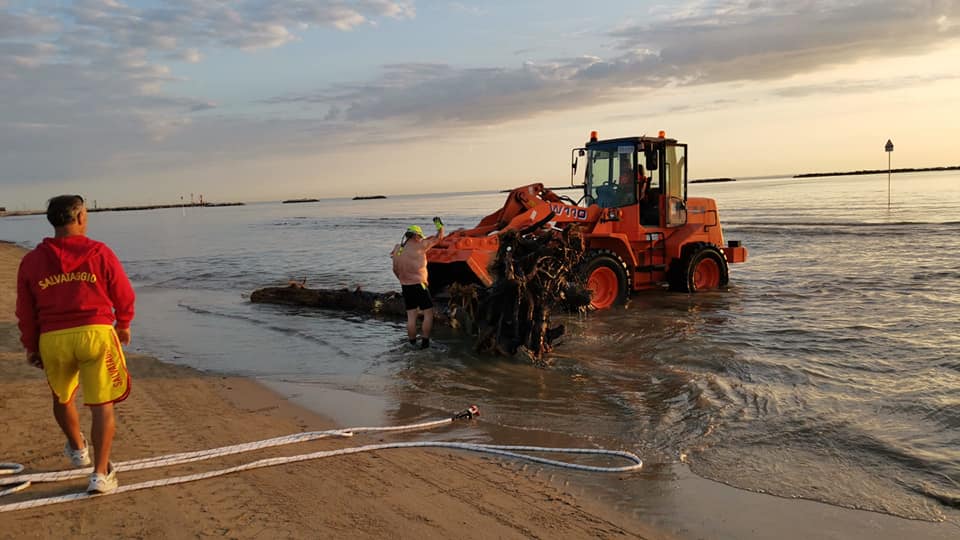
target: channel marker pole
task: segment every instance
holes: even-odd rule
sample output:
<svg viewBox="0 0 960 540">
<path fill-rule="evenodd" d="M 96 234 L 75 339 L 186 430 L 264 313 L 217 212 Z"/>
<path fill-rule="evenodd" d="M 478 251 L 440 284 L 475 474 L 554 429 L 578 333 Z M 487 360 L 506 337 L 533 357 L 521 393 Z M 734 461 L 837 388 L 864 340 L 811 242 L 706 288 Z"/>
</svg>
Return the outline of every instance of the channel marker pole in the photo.
<svg viewBox="0 0 960 540">
<path fill-rule="evenodd" d="M 885 150 L 888 155 L 888 210 L 890 209 L 891 203 L 891 156 L 894 149 L 894 145 L 889 138 L 885 146 Z"/>
</svg>

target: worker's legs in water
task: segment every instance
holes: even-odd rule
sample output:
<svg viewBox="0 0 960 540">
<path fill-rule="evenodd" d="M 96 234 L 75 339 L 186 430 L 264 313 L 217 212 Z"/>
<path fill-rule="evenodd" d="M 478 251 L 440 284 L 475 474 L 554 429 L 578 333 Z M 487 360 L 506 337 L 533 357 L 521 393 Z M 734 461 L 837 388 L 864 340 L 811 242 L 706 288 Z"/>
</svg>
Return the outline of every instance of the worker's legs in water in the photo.
<svg viewBox="0 0 960 540">
<path fill-rule="evenodd" d="M 415 308 L 413 309 L 409 309 L 406 311 L 407 315 L 407 329 L 408 339 L 411 345 L 415 345 L 416 341 L 417 333 L 417 325 L 416 325 L 419 309 Z"/>
<path fill-rule="evenodd" d="M 424 316 L 421 335 L 422 337 L 421 348 L 426 350 L 430 345 L 430 338 L 434 315 L 434 305 L 428 288 L 425 284 L 422 288 L 419 300 L 419 306 Z"/>
<path fill-rule="evenodd" d="M 429 338 L 432 327 L 433 319 L 433 302 L 428 288 L 426 284 L 419 284 L 417 285 L 403 285 L 402 289 L 407 315 L 407 327 L 408 339 L 411 345 L 416 345 L 417 330 L 416 325 L 418 314 L 423 312 L 424 318 L 422 329 L 422 337 L 421 348 L 429 348 Z"/>
<path fill-rule="evenodd" d="M 423 317 L 422 332 L 422 339 L 421 348 L 429 348 L 429 342 L 434 316 L 434 308 L 430 308 L 423 310 L 424 319 Z"/>
</svg>

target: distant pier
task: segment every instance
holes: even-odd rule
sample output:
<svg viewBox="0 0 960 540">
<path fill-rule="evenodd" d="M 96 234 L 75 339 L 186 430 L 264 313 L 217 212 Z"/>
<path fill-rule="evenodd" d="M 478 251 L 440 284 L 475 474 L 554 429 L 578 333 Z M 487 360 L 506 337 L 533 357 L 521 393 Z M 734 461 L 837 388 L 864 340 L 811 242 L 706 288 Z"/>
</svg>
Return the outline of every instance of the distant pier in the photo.
<svg viewBox="0 0 960 540">
<path fill-rule="evenodd" d="M 203 203 L 188 203 L 160 205 L 130 206 L 109 207 L 97 208 L 87 208 L 88 212 L 132 211 L 173 208 L 206 207 L 242 206 L 246 204 L 242 202 L 212 203 L 205 202 Z"/>
<path fill-rule="evenodd" d="M 113 212 L 136 211 L 156 209 L 181 208 L 204 207 L 213 207 L 242 206 L 246 204 L 242 202 L 237 202 L 215 203 L 206 202 L 202 203 L 187 203 L 156 205 L 132 206 L 104 207 L 88 207 L 87 212 Z M 26 210 L 22 211 L 0 212 L 0 217 L 8 216 L 41 215 L 46 214 L 45 210 Z"/>
<path fill-rule="evenodd" d="M 810 173 L 805 173 L 794 175 L 793 178 L 804 178 L 834 176 L 857 175 L 863 175 L 887 173 L 888 169 L 876 169 L 874 170 L 863 170 L 840 172 Z M 895 173 L 926 172 L 951 171 L 960 170 L 960 166 L 946 166 L 942 167 L 914 168 L 902 168 L 892 169 L 888 172 Z"/>
<path fill-rule="evenodd" d="M 707 178 L 703 179 L 697 179 L 691 180 L 688 182 L 692 184 L 699 183 L 713 183 L 732 182 L 737 181 L 733 178 Z"/>
</svg>

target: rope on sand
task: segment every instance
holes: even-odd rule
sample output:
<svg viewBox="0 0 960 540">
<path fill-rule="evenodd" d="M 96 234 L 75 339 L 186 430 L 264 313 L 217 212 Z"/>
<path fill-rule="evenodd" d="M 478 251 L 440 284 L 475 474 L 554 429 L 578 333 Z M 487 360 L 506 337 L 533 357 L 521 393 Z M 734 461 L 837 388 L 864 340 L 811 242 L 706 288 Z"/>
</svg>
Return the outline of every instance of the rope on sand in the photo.
<svg viewBox="0 0 960 540">
<path fill-rule="evenodd" d="M 247 470 L 316 459 L 385 449 L 425 447 L 458 449 L 515 458 L 552 466 L 590 472 L 616 473 L 640 470 L 642 464 L 640 457 L 630 452 L 600 449 L 499 445 L 436 441 L 375 444 L 282 457 L 267 458 L 232 467 L 200 473 L 122 485 L 108 494 L 116 494 L 195 481 Z M 478 407 L 472 406 L 466 410 L 446 419 L 392 427 L 359 427 L 301 433 L 217 448 L 128 461 L 114 464 L 116 471 L 133 471 L 182 464 L 272 447 L 332 437 L 351 437 L 355 434 L 422 430 L 449 424 L 460 419 L 470 419 L 479 415 Z M 55 482 L 88 476 L 93 467 L 42 473 L 19 474 L 23 468 L 20 464 L 0 463 L 0 486 L 14 486 L 0 491 L 1 496 L 24 490 L 34 482 Z M 622 458 L 633 463 L 618 467 L 591 466 L 571 463 L 524 454 L 519 452 L 555 453 L 610 456 Z M 0 513 L 104 496 L 105 495 L 80 492 L 30 500 L 0 506 Z"/>
<path fill-rule="evenodd" d="M 0 463 L 0 475 L 19 474 L 24 468 L 21 464 L 15 463 Z M 26 481 L 14 486 L 13 488 L 0 489 L 0 496 L 2 496 L 18 492 L 23 490 L 30 486 L 30 482 Z M 4 485 L 1 481 L 0 485 Z"/>
</svg>

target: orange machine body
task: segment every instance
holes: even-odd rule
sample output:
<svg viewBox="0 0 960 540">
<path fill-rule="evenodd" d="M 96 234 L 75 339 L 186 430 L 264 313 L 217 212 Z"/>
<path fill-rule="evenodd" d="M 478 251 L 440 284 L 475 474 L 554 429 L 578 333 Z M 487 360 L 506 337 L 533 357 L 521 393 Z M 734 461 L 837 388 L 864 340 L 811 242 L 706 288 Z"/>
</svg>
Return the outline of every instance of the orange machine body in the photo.
<svg viewBox="0 0 960 540">
<path fill-rule="evenodd" d="M 499 210 L 483 218 L 475 228 L 453 231 L 427 253 L 431 289 L 441 289 L 454 282 L 493 285 L 490 269 L 499 249 L 499 235 L 506 231 L 530 232 L 542 227 L 580 227 L 586 246 L 584 262 L 579 268 L 594 296 L 593 307 L 600 309 L 624 302 L 631 292 L 668 285 L 671 289 L 689 292 L 721 288 L 728 284 L 728 264 L 745 262 L 748 250 L 737 242 L 725 243 L 716 202 L 712 198 L 687 198 L 686 145 L 664 137 L 632 137 L 602 141 L 591 139 L 584 148 L 576 149 L 572 167 L 575 174 L 579 157 L 586 157 L 582 197 L 578 202 L 536 183 L 513 189 Z"/>
</svg>

